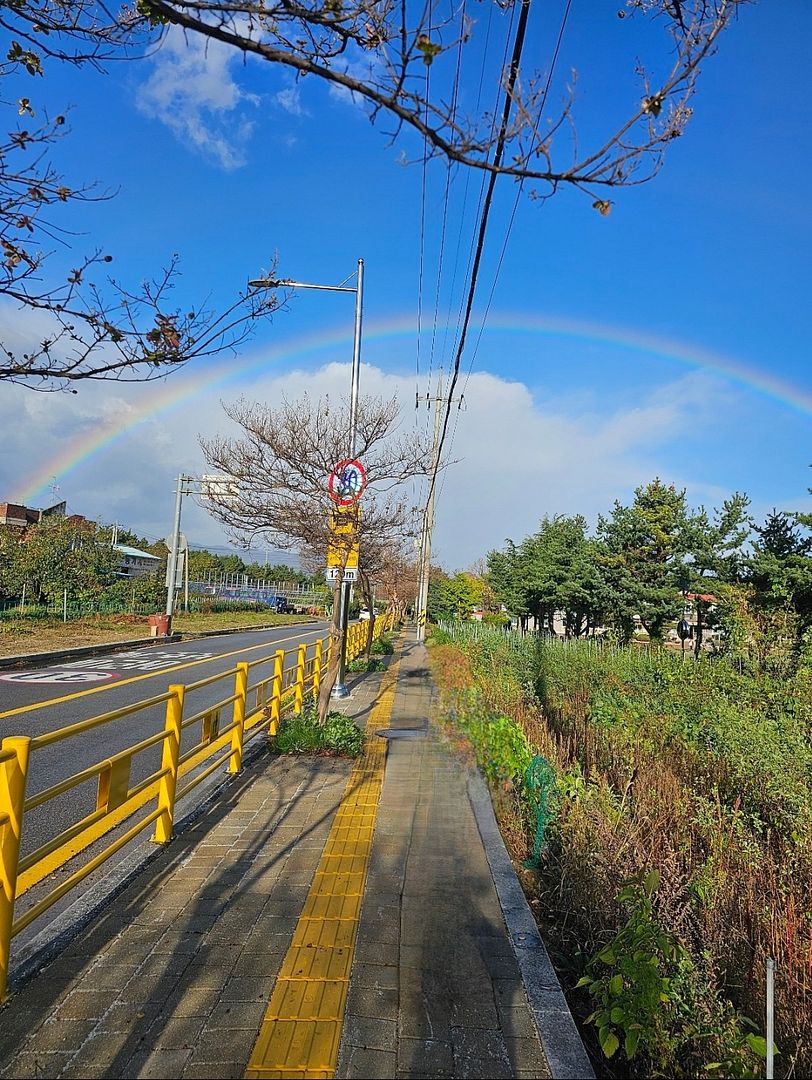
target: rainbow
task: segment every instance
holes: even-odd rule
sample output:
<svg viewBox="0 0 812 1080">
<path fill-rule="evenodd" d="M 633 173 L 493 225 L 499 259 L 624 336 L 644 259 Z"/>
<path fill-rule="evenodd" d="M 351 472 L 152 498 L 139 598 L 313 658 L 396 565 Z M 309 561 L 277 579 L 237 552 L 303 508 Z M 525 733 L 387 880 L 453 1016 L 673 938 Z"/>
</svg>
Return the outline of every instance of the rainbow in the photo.
<svg viewBox="0 0 812 1080">
<path fill-rule="evenodd" d="M 126 417 L 117 417 L 67 441 L 58 454 L 44 462 L 22 481 L 12 500 L 27 505 L 42 497 L 55 478 L 62 479 L 82 464 L 145 423 L 210 390 L 248 382 L 262 374 L 281 373 L 292 364 L 312 361 L 325 349 L 348 357 L 352 338 L 347 325 L 285 340 L 262 351 L 261 357 L 206 366 L 198 372 L 178 374 L 162 381 L 159 389 L 128 411 Z M 623 327 L 548 316 L 503 312 L 489 314 L 483 338 L 492 332 L 534 334 L 621 347 L 654 360 L 665 360 L 716 373 L 728 380 L 761 393 L 807 416 L 812 416 L 812 392 L 764 370 L 700 346 Z M 416 335 L 415 319 L 399 316 L 364 325 L 364 345 Z"/>
</svg>

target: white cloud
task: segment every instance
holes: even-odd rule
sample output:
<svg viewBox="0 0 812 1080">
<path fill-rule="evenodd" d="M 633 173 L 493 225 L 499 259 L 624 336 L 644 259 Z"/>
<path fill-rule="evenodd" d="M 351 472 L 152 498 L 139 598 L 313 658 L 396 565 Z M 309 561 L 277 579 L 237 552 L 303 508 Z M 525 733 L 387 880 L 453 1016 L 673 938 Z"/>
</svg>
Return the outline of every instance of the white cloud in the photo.
<svg viewBox="0 0 812 1080">
<path fill-rule="evenodd" d="M 273 101 L 284 111 L 293 116 L 300 117 L 309 115 L 307 110 L 304 106 L 300 89 L 298 83 L 294 82 L 289 86 L 273 95 Z"/>
<path fill-rule="evenodd" d="M 726 392 L 725 409 L 733 408 L 729 386 L 697 374 L 663 386 L 634 405 L 605 415 L 571 406 L 539 404 L 525 384 L 478 372 L 469 379 L 465 389 L 466 410 L 453 415 L 456 428 L 451 457 L 457 461 L 443 474 L 438 502 L 434 553 L 447 568 L 463 568 L 509 537 L 519 540 L 534 529 L 544 514 L 583 513 L 593 524 L 598 513 L 609 511 L 615 498 L 627 500 L 635 486 L 659 475 L 688 489 L 691 503 L 706 497 L 716 477 L 682 476 L 678 446 L 681 439 L 713 439 L 713 425 L 707 422 Z M 0 501 L 13 497 L 37 476 L 54 475 L 72 511 L 105 521 L 118 521 L 147 536 L 165 536 L 172 519 L 174 479 L 180 470 L 195 476 L 206 470 L 197 437 L 230 430 L 219 400 L 235 400 L 242 392 L 231 384 L 193 392 L 172 409 L 150 416 L 150 404 L 182 390 L 185 379 L 192 390 L 198 377 L 193 364 L 158 385 L 83 384 L 78 396 L 37 395 L 18 387 L 6 387 L 0 397 L 0 423 L 6 435 L 0 461 Z M 260 402 L 328 394 L 335 400 L 347 395 L 350 365 L 332 362 L 318 369 L 258 374 L 254 368 L 243 392 Z M 421 428 L 427 427 L 427 414 L 414 414 L 414 376 L 393 375 L 365 362 L 361 375 L 362 393 L 399 396 L 404 405 L 404 429 L 418 418 Z M 184 507 L 184 529 L 193 545 L 222 546 L 227 540 L 219 527 L 189 499 Z M 110 432 L 140 414 L 150 417 L 119 439 L 105 443 L 67 472 L 77 443 L 89 431 Z M 410 487 L 404 497 L 417 502 L 421 491 Z M 48 490 L 41 490 L 37 504 L 48 502 Z"/>
<path fill-rule="evenodd" d="M 234 79 L 233 70 L 241 61 L 240 54 L 226 44 L 197 35 L 186 36 L 178 27 L 170 27 L 160 49 L 154 57 L 152 74 L 139 88 L 136 101 L 140 111 L 166 125 L 181 142 L 214 161 L 226 171 L 233 171 L 246 163 L 245 148 L 255 126 L 245 107 L 258 105 L 259 97 L 244 90 Z"/>
</svg>

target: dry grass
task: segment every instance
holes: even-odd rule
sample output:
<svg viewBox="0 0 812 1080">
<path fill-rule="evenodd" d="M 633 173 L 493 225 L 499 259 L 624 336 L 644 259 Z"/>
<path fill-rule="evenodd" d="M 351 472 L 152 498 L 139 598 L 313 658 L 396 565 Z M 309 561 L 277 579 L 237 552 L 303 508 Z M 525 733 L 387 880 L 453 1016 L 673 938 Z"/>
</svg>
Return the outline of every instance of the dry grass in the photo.
<svg viewBox="0 0 812 1080">
<path fill-rule="evenodd" d="M 720 797 L 721 778 L 712 771 L 707 757 L 676 743 L 655 752 L 642 745 L 630 745 L 622 731 L 590 723 L 586 699 L 573 692 L 558 708 L 543 710 L 504 672 L 451 646 L 439 645 L 431 650 L 433 672 L 441 695 L 440 711 L 453 718 L 459 690 L 474 684 L 495 713 L 511 716 L 534 746 L 572 786 L 559 805 L 556 839 L 546 851 L 540 873 L 519 873 L 558 966 L 571 984 L 581 972 L 584 956 L 594 955 L 619 927 L 624 916 L 615 899 L 621 881 L 656 866 L 662 879 L 657 898 L 658 917 L 689 951 L 707 992 L 696 1023 L 704 1029 L 708 1055 L 714 1043 L 723 1043 L 728 1014 L 719 1011 L 723 997 L 758 1023 L 764 1012 L 764 956 L 776 957 L 779 971 L 776 992 L 781 1075 L 808 1075 L 812 1064 L 812 927 L 810 923 L 811 853 L 800 837 L 787 837 L 748 818 L 738 798 L 727 805 Z M 510 789 L 497 787 L 492 793 L 502 832 L 515 864 L 520 865 L 530 844 L 520 807 Z M 691 1047 L 694 1068 L 701 1072 L 703 1044 Z"/>
<path fill-rule="evenodd" d="M 151 640 L 147 616 L 117 614 L 95 616 L 64 622 L 60 620 L 21 620 L 0 622 L 0 657 L 32 654 L 69 648 L 141 639 Z M 190 634 L 211 630 L 265 626 L 277 626 L 313 622 L 310 617 L 246 611 L 242 612 L 176 615 L 173 628 L 179 633 Z"/>
</svg>

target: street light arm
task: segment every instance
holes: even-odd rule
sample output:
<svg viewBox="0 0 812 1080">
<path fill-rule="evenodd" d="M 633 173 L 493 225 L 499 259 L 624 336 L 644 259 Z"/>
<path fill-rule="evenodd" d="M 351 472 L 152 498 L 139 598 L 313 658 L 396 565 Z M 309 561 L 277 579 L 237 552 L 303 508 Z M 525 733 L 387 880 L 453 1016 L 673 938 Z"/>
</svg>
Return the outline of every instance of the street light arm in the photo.
<svg viewBox="0 0 812 1080">
<path fill-rule="evenodd" d="M 342 286 L 334 286 L 306 283 L 289 280 L 259 279 L 248 281 L 249 287 L 256 288 L 264 288 L 273 289 L 277 288 L 308 289 L 322 291 L 327 291 L 351 293 L 356 294 L 359 289 Z"/>
<path fill-rule="evenodd" d="M 357 449 L 357 419 L 359 388 L 361 335 L 362 323 L 364 262 L 359 258 L 356 271 L 356 287 L 349 287 L 344 284 L 332 286 L 269 278 L 252 280 L 248 282 L 250 288 L 268 288 L 305 289 L 356 294 L 351 379 L 349 456 L 354 459 Z M 350 591 L 349 582 L 344 578 L 340 588 L 338 629 L 339 637 L 339 660 L 336 683 L 333 688 L 333 696 L 346 697 L 348 692 L 344 684 L 346 667 L 347 631 Z"/>
</svg>

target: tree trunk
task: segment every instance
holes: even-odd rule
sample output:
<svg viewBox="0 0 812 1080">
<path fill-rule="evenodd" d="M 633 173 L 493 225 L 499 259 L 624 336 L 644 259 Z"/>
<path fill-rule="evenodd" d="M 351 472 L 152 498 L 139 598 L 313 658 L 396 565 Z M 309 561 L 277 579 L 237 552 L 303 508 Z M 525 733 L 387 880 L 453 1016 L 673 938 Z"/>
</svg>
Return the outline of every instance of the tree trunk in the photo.
<svg viewBox="0 0 812 1080">
<path fill-rule="evenodd" d="M 702 644 L 704 628 L 704 603 L 698 599 L 696 602 L 696 620 L 694 648 L 694 654 L 697 659 L 700 655 Z"/>
<path fill-rule="evenodd" d="M 367 662 L 371 657 L 371 649 L 373 640 L 375 616 L 373 608 L 373 600 L 371 584 L 368 576 L 363 570 L 359 570 L 359 580 L 361 585 L 361 589 L 364 599 L 365 605 L 370 614 L 367 629 L 367 638 L 365 648 Z"/>
<path fill-rule="evenodd" d="M 339 667 L 341 647 L 341 582 L 339 578 L 334 588 L 333 601 L 333 615 L 329 630 L 329 640 L 332 646 L 330 653 L 330 661 L 326 668 L 322 670 L 322 674 L 318 702 L 318 718 L 321 725 L 325 724 L 329 710 L 331 694 L 337 678 Z"/>
</svg>

